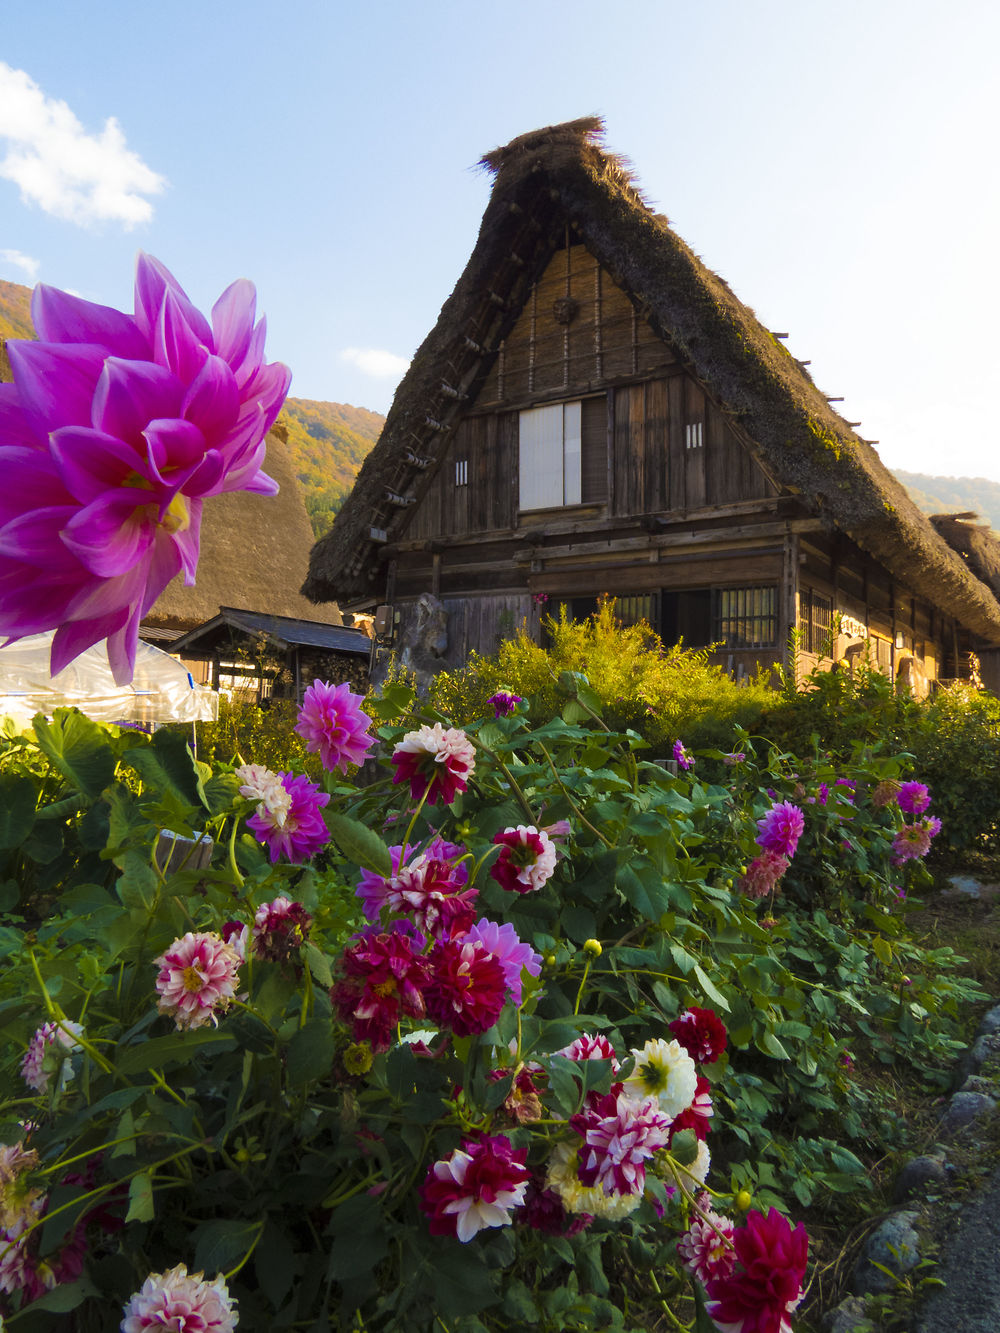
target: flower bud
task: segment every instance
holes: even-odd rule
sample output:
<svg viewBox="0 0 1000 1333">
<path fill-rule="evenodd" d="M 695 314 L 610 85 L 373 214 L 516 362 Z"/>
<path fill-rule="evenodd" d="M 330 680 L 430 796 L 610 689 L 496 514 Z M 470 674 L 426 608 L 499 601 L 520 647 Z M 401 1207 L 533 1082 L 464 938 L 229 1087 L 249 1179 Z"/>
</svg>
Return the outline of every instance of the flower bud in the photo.
<svg viewBox="0 0 1000 1333">
<path fill-rule="evenodd" d="M 596 959 L 601 956 L 603 949 L 601 944 L 597 939 L 590 938 L 585 941 L 583 948 L 585 953 Z"/>
<path fill-rule="evenodd" d="M 745 1212 L 749 1209 L 752 1202 L 752 1196 L 749 1190 L 744 1188 L 738 1191 L 734 1198 L 734 1206 L 741 1212 Z"/>
</svg>

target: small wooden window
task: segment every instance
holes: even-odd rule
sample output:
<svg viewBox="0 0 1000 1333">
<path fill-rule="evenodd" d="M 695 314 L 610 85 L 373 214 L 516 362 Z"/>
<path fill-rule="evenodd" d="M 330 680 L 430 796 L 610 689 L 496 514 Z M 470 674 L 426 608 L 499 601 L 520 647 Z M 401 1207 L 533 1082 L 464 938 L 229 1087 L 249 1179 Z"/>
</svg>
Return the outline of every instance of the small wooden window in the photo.
<svg viewBox="0 0 1000 1333">
<path fill-rule="evenodd" d="M 740 649 L 774 647 L 777 641 L 777 588 L 773 586 L 718 589 L 714 593 L 713 639 L 728 649 Z"/>
<path fill-rule="evenodd" d="M 602 502 L 607 496 L 608 448 L 607 397 L 602 396 L 526 410 L 519 413 L 519 509 L 527 510 Z"/>
<path fill-rule="evenodd" d="M 685 428 L 685 448 L 688 450 L 699 449 L 703 448 L 704 438 L 703 422 L 699 421 L 697 422 L 689 422 Z"/>
<path fill-rule="evenodd" d="M 455 486 L 468 486 L 468 459 L 455 460 Z"/>
</svg>

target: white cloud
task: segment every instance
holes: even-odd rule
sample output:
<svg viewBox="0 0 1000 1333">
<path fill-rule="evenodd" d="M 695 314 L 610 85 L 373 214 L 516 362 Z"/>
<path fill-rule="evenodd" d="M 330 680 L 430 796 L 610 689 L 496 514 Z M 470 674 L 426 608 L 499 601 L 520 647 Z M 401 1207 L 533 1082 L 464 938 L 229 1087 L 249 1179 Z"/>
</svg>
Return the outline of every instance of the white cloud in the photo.
<svg viewBox="0 0 1000 1333">
<path fill-rule="evenodd" d="M 346 348 L 340 353 L 341 358 L 356 366 L 365 374 L 378 378 L 400 378 L 408 368 L 410 363 L 409 359 L 381 349 L 367 348 Z"/>
<path fill-rule="evenodd" d="M 102 221 L 120 222 L 127 228 L 152 218 L 153 207 L 145 196 L 161 192 L 167 181 L 147 166 L 137 154 L 127 148 L 123 132 L 115 117 L 108 118 L 99 134 L 88 132 L 65 102 L 49 98 L 23 70 L 16 70 L 0 61 L 0 141 L 6 140 L 6 151 L 0 159 L 0 176 L 18 185 L 23 200 L 56 217 L 82 225 Z"/>
<path fill-rule="evenodd" d="M 0 249 L 0 266 L 17 268 L 23 271 L 31 284 L 35 282 L 40 265 L 39 261 L 13 249 Z"/>
</svg>

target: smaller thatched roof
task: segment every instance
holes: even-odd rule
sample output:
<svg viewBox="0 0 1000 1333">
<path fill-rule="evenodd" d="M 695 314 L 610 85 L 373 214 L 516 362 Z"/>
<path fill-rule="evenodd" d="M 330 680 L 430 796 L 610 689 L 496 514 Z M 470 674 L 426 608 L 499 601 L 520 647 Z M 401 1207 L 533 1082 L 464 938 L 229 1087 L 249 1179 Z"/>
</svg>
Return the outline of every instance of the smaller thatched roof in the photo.
<svg viewBox="0 0 1000 1333">
<path fill-rule="evenodd" d="M 933 515 L 930 520 L 937 532 L 964 561 L 976 578 L 991 588 L 996 596 L 1000 597 L 1000 538 L 987 523 L 978 522 L 979 516 L 971 512 Z"/>
<path fill-rule="evenodd" d="M 777 482 L 883 564 L 903 586 L 921 595 L 989 641 L 1000 643 L 1000 602 L 949 547 L 868 444 L 839 415 L 784 346 L 643 200 L 623 160 L 602 148 L 603 121 L 590 117 L 524 134 L 482 160 L 496 178 L 475 248 L 464 271 L 399 387 L 381 435 L 331 529 L 314 547 L 303 592 L 314 602 L 365 598 L 379 586 L 379 547 L 402 536 L 411 510 L 393 509 L 391 498 L 421 489 L 420 459 L 440 457 L 444 450 L 440 429 L 455 424 L 466 402 L 473 402 L 539 275 L 555 251 L 567 223 L 628 296 L 639 313 L 710 392 Z"/>
<path fill-rule="evenodd" d="M 270 497 L 244 492 L 229 492 L 205 502 L 202 519 L 200 553 L 196 585 L 187 588 L 179 576 L 167 587 L 143 622 L 144 627 L 191 629 L 217 616 L 221 606 L 336 625 L 343 623 L 336 603 L 319 609 L 299 592 L 314 537 L 283 427 L 274 427 L 268 437 L 265 470 L 280 485 L 278 496 Z"/>
</svg>

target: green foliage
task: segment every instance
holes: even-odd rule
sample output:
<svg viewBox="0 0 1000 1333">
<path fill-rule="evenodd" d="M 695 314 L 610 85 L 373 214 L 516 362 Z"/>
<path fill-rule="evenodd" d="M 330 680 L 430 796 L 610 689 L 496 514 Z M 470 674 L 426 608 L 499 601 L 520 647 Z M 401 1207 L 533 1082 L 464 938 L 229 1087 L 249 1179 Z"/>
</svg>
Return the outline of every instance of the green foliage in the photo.
<svg viewBox="0 0 1000 1333">
<path fill-rule="evenodd" d="M 256 762 L 275 771 L 285 771 L 293 767 L 299 772 L 307 772 L 315 779 L 321 771 L 318 758 L 307 753 L 305 743 L 294 730 L 298 711 L 292 700 L 271 699 L 263 709 L 253 702 L 221 696 L 218 722 L 198 724 L 199 757 L 208 762 L 223 763 Z"/>
<path fill-rule="evenodd" d="M 569 620 L 564 608 L 559 618 L 546 618 L 547 648 L 534 643 L 524 627 L 489 657 L 473 653 L 467 667 L 434 678 L 431 696 L 436 708 L 463 723 L 489 713 L 489 696 L 503 689 L 530 699 L 533 719 L 545 720 L 561 714 L 568 702 L 558 680 L 563 672 L 583 672 L 610 728 L 636 731 L 652 745 L 668 752 L 677 738 L 696 746 L 723 746 L 737 723 L 751 729 L 773 695 L 762 678 L 737 686 L 720 667 L 709 662 L 709 649 L 666 648 L 646 622 L 626 627 L 614 617 L 614 599 L 603 599 L 594 615 L 583 621 Z"/>
<path fill-rule="evenodd" d="M 277 421 L 287 430 L 288 443 L 315 535 L 319 537 L 326 531 L 350 490 L 362 463 L 380 433 L 385 418 L 377 413 L 348 405 L 288 398 Z"/>
<path fill-rule="evenodd" d="M 690 1004 L 717 1009 L 729 1028 L 728 1052 L 703 1070 L 713 1086 L 712 1185 L 724 1212 L 734 1191 L 749 1187 L 756 1207 L 804 1205 L 867 1189 L 864 1158 L 885 1153 L 876 1097 L 843 1059 L 848 1048 L 934 1076 L 954 1052 L 959 1005 L 979 993 L 956 978 L 948 951 L 923 949 L 908 936 L 897 885 L 924 872 L 892 863 L 891 840 L 900 812 L 870 801 L 876 784 L 903 771 L 899 755 L 803 760 L 738 732 L 728 745 L 748 758 L 725 769 L 721 752 L 699 756 L 691 774 L 677 778 L 642 758 L 643 741 L 606 723 L 601 695 L 579 670 L 557 678 L 562 716 L 527 711 L 469 723 L 476 772 L 450 806 L 411 804 L 389 769 L 363 791 L 325 774 L 333 844 L 317 866 L 273 865 L 244 823 L 254 804 L 241 798 L 227 764 L 195 762 L 177 734 L 114 733 L 68 712 L 0 748 L 0 773 L 9 799 L 0 835 L 5 880 L 31 863 L 39 821 L 68 829 L 54 900 L 30 922 L 11 911 L 0 934 L 0 1070 L 4 1076 L 0 1139 L 15 1143 L 27 1118 L 39 1160 L 29 1182 L 49 1196 L 37 1229 L 39 1252 L 54 1264 L 81 1215 L 98 1203 L 125 1222 L 110 1232 L 89 1221 L 85 1274 L 16 1313 L 20 1327 L 43 1328 L 55 1301 L 83 1333 L 100 1330 L 147 1274 L 179 1264 L 226 1274 L 244 1327 L 493 1330 L 648 1329 L 668 1310 L 695 1313 L 674 1247 L 691 1205 L 691 1141 L 657 1152 L 646 1197 L 624 1222 L 599 1221 L 578 1235 L 543 1235 L 520 1223 L 483 1230 L 468 1243 L 430 1234 L 416 1195 L 432 1164 L 478 1133 L 507 1133 L 540 1177 L 588 1091 L 610 1087 L 609 1062 L 574 1067 L 557 1053 L 580 1032 L 605 1033 L 630 1070 L 634 1052 Z M 418 846 L 434 832 L 462 846 L 478 913 L 510 924 L 545 960 L 539 978 L 523 973 L 523 1004 L 508 1004 L 488 1032 L 366 1051 L 332 999 L 346 936 L 361 923 L 352 889 L 361 874 L 388 871 L 387 828 L 399 845 Z M 252 920 L 257 907 L 283 893 L 314 915 L 309 940 L 284 963 L 251 956 L 241 969 L 239 998 L 213 1025 L 180 1032 L 156 1008 L 157 960 L 179 935 Z M 739 888 L 771 792 L 799 802 L 807 823 L 782 895 L 754 903 Z M 507 893 L 490 873 L 498 829 L 568 823 L 555 875 L 534 893 Z M 27 1092 L 17 1069 L 33 1032 L 43 1020 L 81 1022 L 80 1048 L 43 1095 Z M 413 719 L 414 693 L 396 682 L 375 703 L 384 761 Z M 545 1109 L 540 1121 L 511 1119 L 511 1075 L 531 1068 Z M 161 829 L 212 839 L 211 863 L 194 868 L 191 849 L 164 870 Z M 853 796 L 818 796 L 837 776 L 854 782 Z"/>
</svg>

